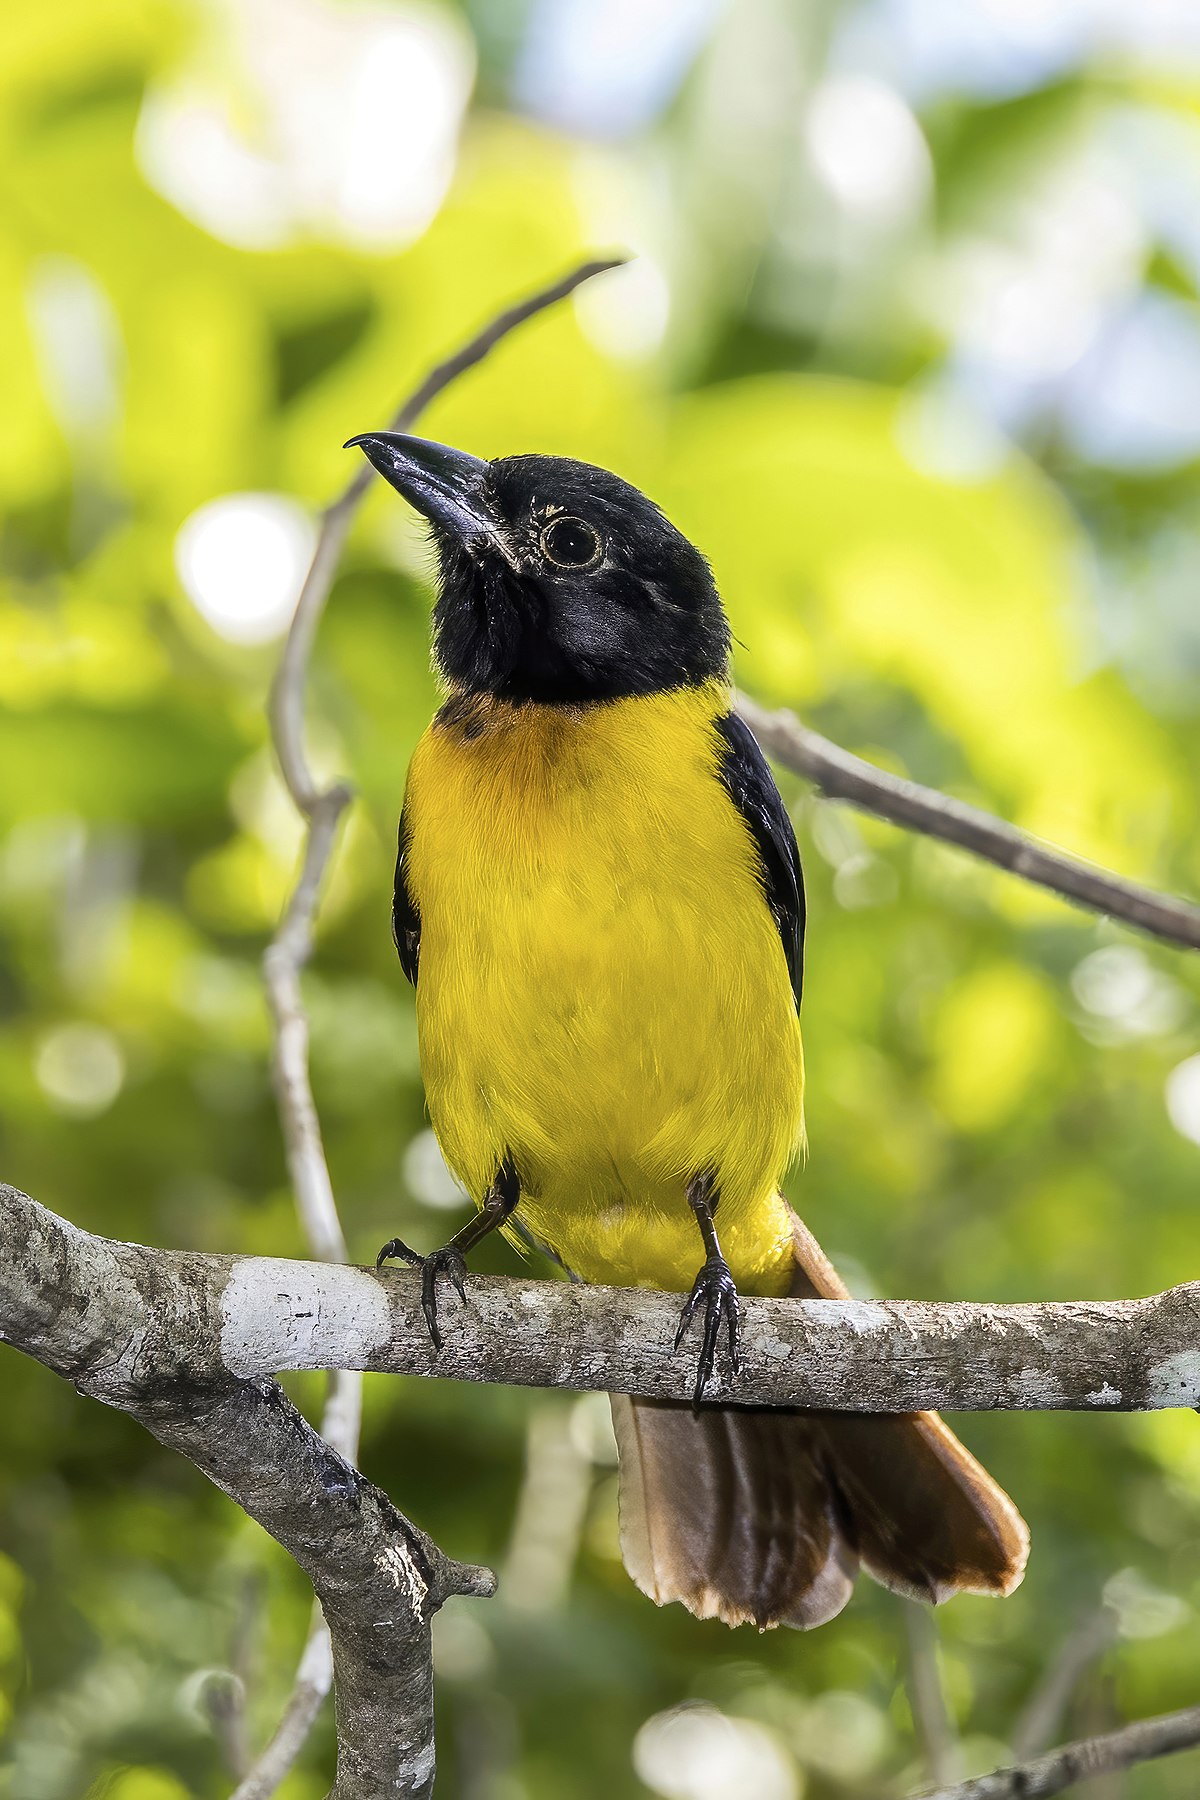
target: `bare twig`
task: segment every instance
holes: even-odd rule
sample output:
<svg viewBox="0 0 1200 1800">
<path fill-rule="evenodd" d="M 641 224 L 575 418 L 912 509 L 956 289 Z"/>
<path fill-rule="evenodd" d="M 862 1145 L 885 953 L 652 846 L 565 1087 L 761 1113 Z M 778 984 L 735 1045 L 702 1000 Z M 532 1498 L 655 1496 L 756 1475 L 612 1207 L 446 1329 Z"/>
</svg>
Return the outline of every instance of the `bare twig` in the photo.
<svg viewBox="0 0 1200 1800">
<path fill-rule="evenodd" d="M 929 1609 L 907 1600 L 902 1605 L 907 1647 L 907 1687 L 915 1733 L 924 1753 L 930 1780 L 943 1784 L 957 1780 L 963 1771 L 957 1731 L 947 1704 L 940 1663 L 938 1619 Z"/>
<path fill-rule="evenodd" d="M 531 1412 L 527 1428 L 524 1474 L 513 1517 L 508 1550 L 501 1571 L 501 1586 L 509 1605 L 527 1613 L 552 1612 L 564 1604 L 580 1548 L 592 1484 L 592 1465 L 573 1443 L 567 1418 L 558 1407 L 545 1404 Z"/>
<path fill-rule="evenodd" d="M 309 1025 L 301 990 L 301 974 L 311 955 L 316 914 L 342 816 L 353 795 L 341 781 L 320 789 L 310 764 L 305 729 L 305 695 L 312 644 L 355 513 L 373 475 L 365 463 L 323 515 L 312 561 L 301 588 L 272 690 L 269 721 L 285 786 L 307 827 L 299 877 L 264 960 L 264 976 L 275 1036 L 273 1076 L 284 1144 L 298 1212 L 312 1254 L 325 1261 L 345 1262 L 347 1247 L 335 1200 L 309 1073 Z M 281 1722 L 262 1756 L 240 1785 L 233 1800 L 264 1800 L 273 1793 L 301 1749 L 332 1680 L 333 1666 L 328 1635 L 318 1608 Z M 428 404 L 459 376 L 483 360 L 507 334 L 565 298 L 586 280 L 621 263 L 618 258 L 589 262 L 496 317 L 457 352 L 436 366 L 396 412 L 391 429 L 409 430 Z M 357 1460 L 362 1404 L 360 1374 L 342 1371 L 332 1373 L 322 1424 L 323 1437 L 351 1463 Z"/>
<path fill-rule="evenodd" d="M 200 1702 L 221 1749 L 226 1768 L 239 1781 L 245 1773 L 250 1761 L 245 1726 L 245 1689 L 243 1681 L 230 1669 L 214 1669 L 207 1675 Z"/>
<path fill-rule="evenodd" d="M 333 1658 L 329 1632 L 319 1605 L 314 1605 L 313 1621 L 287 1703 L 273 1735 L 235 1791 L 232 1800 L 269 1800 L 295 1763 L 315 1723 L 333 1681 Z"/>
<path fill-rule="evenodd" d="M 244 1778 L 252 1762 L 247 1728 L 246 1705 L 255 1635 L 263 1587 L 261 1572 L 254 1569 L 241 1584 L 232 1634 L 228 1668 L 211 1671 L 203 1687 L 202 1703 L 221 1748 L 226 1768 L 238 1782 Z"/>
<path fill-rule="evenodd" d="M 1079 905 L 1123 921 L 1151 935 L 1193 949 L 1200 948 L 1200 907 L 1143 887 L 1033 839 L 1010 824 L 956 799 L 879 769 L 803 725 L 790 711 L 769 712 L 741 693 L 736 706 L 765 749 L 780 763 L 807 778 L 827 797 L 841 800 L 918 833 L 947 841 Z"/>
<path fill-rule="evenodd" d="M 1117 1634 L 1117 1617 L 1113 1607 L 1100 1604 L 1079 1619 L 1067 1636 L 1019 1715 L 1012 1736 L 1012 1750 L 1018 1761 L 1025 1761 L 1043 1752 L 1060 1729 L 1067 1707 L 1086 1670 L 1109 1649 Z"/>
<path fill-rule="evenodd" d="M 924 1800 L 1048 1800 L 1076 1783 L 1200 1745 L 1200 1705 L 1121 1727 L 1108 1733 L 1070 1743 L 1034 1760 L 929 1793 Z"/>
<path fill-rule="evenodd" d="M 275 1032 L 274 1079 L 286 1153 L 300 1220 L 313 1254 L 328 1261 L 346 1261 L 347 1248 L 336 1206 L 311 1087 L 308 1064 L 309 1030 L 300 987 L 300 974 L 311 953 L 313 926 L 322 881 L 330 859 L 340 817 L 349 800 L 349 790 L 340 784 L 317 797 L 306 815 L 309 823 L 300 875 L 277 932 L 264 957 L 264 972 Z"/>
</svg>

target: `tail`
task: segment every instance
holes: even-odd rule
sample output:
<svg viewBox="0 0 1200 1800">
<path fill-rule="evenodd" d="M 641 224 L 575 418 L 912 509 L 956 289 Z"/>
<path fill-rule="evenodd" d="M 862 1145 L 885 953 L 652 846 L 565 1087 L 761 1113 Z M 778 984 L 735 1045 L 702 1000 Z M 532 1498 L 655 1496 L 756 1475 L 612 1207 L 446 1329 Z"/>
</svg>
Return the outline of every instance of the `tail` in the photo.
<svg viewBox="0 0 1200 1800">
<path fill-rule="evenodd" d="M 637 1585 L 659 1604 L 678 1600 L 699 1618 L 716 1617 L 731 1625 L 814 1627 L 837 1615 L 850 1596 L 859 1565 L 890 1590 L 935 1604 L 960 1591 L 1006 1596 L 1022 1579 L 1029 1546 L 1028 1528 L 1010 1500 L 934 1412 L 900 1415 L 801 1412 L 778 1409 L 711 1409 L 696 1416 L 684 1405 L 611 1396 L 620 1460 L 621 1545 L 626 1568 Z M 793 1297 L 846 1298 L 848 1291 L 805 1226 L 795 1218 Z"/>
</svg>

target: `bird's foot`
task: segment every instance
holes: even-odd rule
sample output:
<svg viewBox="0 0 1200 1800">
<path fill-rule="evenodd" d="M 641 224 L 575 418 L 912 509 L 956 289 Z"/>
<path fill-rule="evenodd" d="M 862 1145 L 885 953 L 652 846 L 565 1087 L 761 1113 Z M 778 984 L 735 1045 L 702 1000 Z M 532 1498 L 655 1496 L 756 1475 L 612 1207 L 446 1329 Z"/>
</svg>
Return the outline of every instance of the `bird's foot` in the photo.
<svg viewBox="0 0 1200 1800">
<path fill-rule="evenodd" d="M 714 1371 L 718 1336 L 722 1321 L 726 1323 L 731 1374 L 736 1376 L 740 1368 L 738 1345 L 740 1325 L 740 1310 L 736 1286 L 728 1266 L 720 1254 L 710 1256 L 700 1270 L 682 1310 L 674 1347 L 678 1349 L 692 1319 L 700 1308 L 704 1308 L 703 1335 L 693 1399 L 693 1410 L 698 1412 L 706 1386 Z"/>
<path fill-rule="evenodd" d="M 434 1350 L 440 1350 L 443 1341 L 439 1325 L 437 1284 L 439 1276 L 446 1276 L 464 1303 L 466 1299 L 464 1281 L 468 1271 L 464 1255 L 451 1243 L 427 1255 L 421 1255 L 398 1238 L 392 1238 L 378 1253 L 375 1266 L 380 1269 L 386 1260 L 399 1259 L 422 1270 L 422 1308 Z"/>
</svg>

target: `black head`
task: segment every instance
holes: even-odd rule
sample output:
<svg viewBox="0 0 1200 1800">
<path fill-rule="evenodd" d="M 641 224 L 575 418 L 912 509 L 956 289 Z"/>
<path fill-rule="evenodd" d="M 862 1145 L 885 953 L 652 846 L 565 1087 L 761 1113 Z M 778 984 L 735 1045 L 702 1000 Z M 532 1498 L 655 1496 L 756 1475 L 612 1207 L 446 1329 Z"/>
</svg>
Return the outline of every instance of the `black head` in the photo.
<svg viewBox="0 0 1200 1800">
<path fill-rule="evenodd" d="M 730 636 L 721 603 L 705 558 L 640 491 L 605 470 L 565 458 L 525 455 L 486 462 L 426 441 L 389 432 L 351 439 L 396 489 L 430 520 L 440 563 L 440 591 L 434 614 L 434 651 L 439 668 L 455 691 L 570 704 L 656 692 L 722 677 L 727 673 Z"/>
</svg>

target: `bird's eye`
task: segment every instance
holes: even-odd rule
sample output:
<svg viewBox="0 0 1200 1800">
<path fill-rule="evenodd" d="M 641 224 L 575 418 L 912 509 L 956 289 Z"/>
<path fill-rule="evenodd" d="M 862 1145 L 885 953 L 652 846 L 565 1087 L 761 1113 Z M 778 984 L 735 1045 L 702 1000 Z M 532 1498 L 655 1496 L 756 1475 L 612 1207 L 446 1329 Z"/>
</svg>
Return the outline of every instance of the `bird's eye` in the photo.
<svg viewBox="0 0 1200 1800">
<path fill-rule="evenodd" d="M 554 520 L 543 529 L 540 538 L 541 551 L 549 562 L 560 567 L 580 569 L 596 565 L 602 556 L 601 538 L 592 526 L 577 518 L 563 516 Z"/>
</svg>

